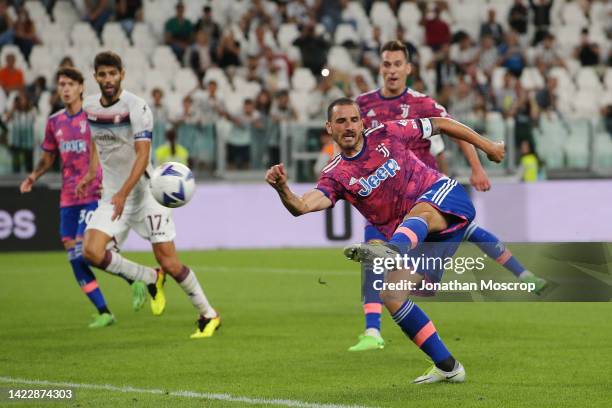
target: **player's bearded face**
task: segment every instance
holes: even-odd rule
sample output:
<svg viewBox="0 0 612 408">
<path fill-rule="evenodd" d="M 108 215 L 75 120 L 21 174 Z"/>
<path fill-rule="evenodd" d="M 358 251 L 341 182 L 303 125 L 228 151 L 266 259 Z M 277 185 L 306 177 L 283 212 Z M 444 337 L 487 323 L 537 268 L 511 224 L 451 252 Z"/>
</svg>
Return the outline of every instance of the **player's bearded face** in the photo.
<svg viewBox="0 0 612 408">
<path fill-rule="evenodd" d="M 123 78 L 123 72 L 115 67 L 106 66 L 102 66 L 97 69 L 95 74 L 95 78 L 99 85 L 101 91 L 103 95 L 107 98 L 114 98 L 120 90 L 121 82 Z"/>
<path fill-rule="evenodd" d="M 410 73 L 411 67 L 402 51 L 386 51 L 382 53 L 381 58 L 380 72 L 383 78 L 385 88 L 391 91 L 403 90 L 405 86 L 407 78 Z"/>
<path fill-rule="evenodd" d="M 351 154 L 359 150 L 363 136 L 363 132 L 364 126 L 358 108 L 353 104 L 349 105 L 338 105 L 333 108 L 331 121 L 327 122 L 326 127 L 327 131 L 345 154 Z"/>
</svg>

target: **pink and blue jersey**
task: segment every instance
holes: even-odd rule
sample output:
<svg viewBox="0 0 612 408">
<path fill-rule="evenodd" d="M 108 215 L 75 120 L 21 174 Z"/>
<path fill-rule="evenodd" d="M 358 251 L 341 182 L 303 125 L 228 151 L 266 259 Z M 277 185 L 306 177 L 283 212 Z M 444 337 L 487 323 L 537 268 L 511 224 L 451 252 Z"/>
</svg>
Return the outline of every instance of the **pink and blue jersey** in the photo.
<svg viewBox="0 0 612 408">
<path fill-rule="evenodd" d="M 408 88 L 406 88 L 402 94 L 396 97 L 386 98 L 382 96 L 380 88 L 361 95 L 356 98 L 357 103 L 366 128 L 372 128 L 377 127 L 380 123 L 403 119 L 417 119 L 435 117 L 450 117 L 445 108 L 433 99 L 425 95 Z M 411 141 L 409 147 L 420 160 L 430 167 L 437 169 L 437 163 L 434 156 L 430 152 L 430 148 L 431 142 L 427 139 L 417 139 Z"/>
<path fill-rule="evenodd" d="M 53 115 L 48 119 L 42 149 L 48 152 L 59 153 L 62 163 L 62 187 L 60 199 L 60 207 L 66 207 L 96 202 L 100 197 L 99 193 L 102 177 L 102 169 L 99 167 L 97 177 L 89 186 L 86 195 L 79 198 L 76 194 L 76 187 L 81 178 L 87 173 L 90 159 L 91 136 L 86 114 L 82 111 L 72 116 L 64 109 Z"/>
<path fill-rule="evenodd" d="M 420 197 L 426 193 L 443 175 L 419 160 L 411 150 L 411 146 L 431 136 L 431 123 L 427 120 L 401 120 L 380 124 L 366 131 L 362 150 L 354 157 L 345 157 L 341 154 L 337 155 L 323 170 L 316 188 L 323 192 L 334 204 L 340 199 L 345 199 L 358 209 L 364 217 L 389 239 L 403 219 Z"/>
</svg>

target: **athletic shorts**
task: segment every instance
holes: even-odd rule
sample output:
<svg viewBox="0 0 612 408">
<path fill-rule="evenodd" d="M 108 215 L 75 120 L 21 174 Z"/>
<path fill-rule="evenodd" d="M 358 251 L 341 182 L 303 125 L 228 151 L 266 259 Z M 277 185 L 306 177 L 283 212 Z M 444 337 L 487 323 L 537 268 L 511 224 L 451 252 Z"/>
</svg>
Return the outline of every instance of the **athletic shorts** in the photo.
<svg viewBox="0 0 612 408">
<path fill-rule="evenodd" d="M 82 240 L 86 227 L 98 205 L 96 201 L 89 203 L 71 206 L 61 207 L 60 210 L 60 235 L 63 242 L 73 240 Z"/>
<path fill-rule="evenodd" d="M 94 229 L 99 230 L 112 237 L 117 237 L 120 242 L 131 228 L 139 235 L 153 244 L 157 243 L 173 241 L 176 235 L 174 222 L 171 209 L 160 205 L 149 192 L 143 200 L 142 204 L 135 208 L 126 208 L 120 218 L 112 220 L 114 209 L 112 204 L 105 202 L 100 202 L 89 223 L 87 229 Z"/>
</svg>

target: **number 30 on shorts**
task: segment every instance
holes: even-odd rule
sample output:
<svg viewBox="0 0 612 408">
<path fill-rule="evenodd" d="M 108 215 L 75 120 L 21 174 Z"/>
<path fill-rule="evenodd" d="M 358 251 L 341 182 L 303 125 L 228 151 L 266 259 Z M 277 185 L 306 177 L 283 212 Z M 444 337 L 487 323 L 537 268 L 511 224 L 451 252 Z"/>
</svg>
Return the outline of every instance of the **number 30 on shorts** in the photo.
<svg viewBox="0 0 612 408">
<path fill-rule="evenodd" d="M 92 210 L 83 209 L 80 211 L 79 218 L 79 224 L 89 224 L 93 215 L 94 211 Z"/>
</svg>

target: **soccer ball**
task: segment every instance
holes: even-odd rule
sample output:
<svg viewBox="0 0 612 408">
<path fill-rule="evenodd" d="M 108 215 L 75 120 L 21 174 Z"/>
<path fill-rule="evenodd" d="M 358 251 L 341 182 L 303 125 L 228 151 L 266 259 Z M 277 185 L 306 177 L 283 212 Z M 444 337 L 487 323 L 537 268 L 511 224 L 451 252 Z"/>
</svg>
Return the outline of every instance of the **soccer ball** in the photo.
<svg viewBox="0 0 612 408">
<path fill-rule="evenodd" d="M 154 197 L 161 205 L 171 208 L 177 208 L 183 206 L 189 202 L 193 195 L 195 190 L 195 181 L 192 171 L 186 166 L 180 163 L 174 162 L 167 162 L 156 168 L 151 178 L 151 190 Z"/>
</svg>

